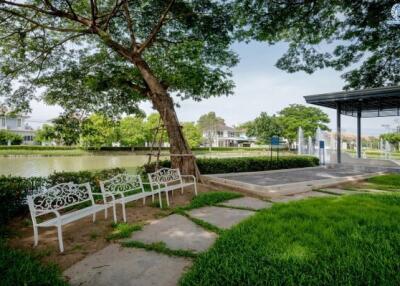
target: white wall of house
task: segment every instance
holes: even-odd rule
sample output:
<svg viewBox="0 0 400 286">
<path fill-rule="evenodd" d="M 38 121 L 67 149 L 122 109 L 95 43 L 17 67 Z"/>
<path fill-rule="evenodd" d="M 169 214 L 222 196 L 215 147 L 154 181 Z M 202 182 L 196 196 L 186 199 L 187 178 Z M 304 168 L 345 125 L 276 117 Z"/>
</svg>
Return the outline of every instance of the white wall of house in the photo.
<svg viewBox="0 0 400 286">
<path fill-rule="evenodd" d="M 212 137 L 212 142 L 211 147 L 251 147 L 255 146 L 255 142 L 256 142 L 255 138 L 248 138 L 244 132 L 240 132 L 229 126 L 225 126 L 213 131 L 205 130 L 203 133 L 203 146 L 209 147 L 209 138 Z"/>
<path fill-rule="evenodd" d="M 34 144 L 35 131 L 27 124 L 26 119 L 29 117 L 23 116 L 14 116 L 0 115 L 0 130 L 7 130 L 23 137 L 23 144 L 29 145 Z"/>
</svg>

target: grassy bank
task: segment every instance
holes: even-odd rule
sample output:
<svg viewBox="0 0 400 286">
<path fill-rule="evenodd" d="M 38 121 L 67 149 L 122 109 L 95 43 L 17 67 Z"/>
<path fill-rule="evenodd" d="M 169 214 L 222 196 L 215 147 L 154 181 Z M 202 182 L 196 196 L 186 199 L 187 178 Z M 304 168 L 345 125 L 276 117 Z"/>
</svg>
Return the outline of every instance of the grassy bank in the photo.
<svg viewBox="0 0 400 286">
<path fill-rule="evenodd" d="M 262 211 L 222 235 L 211 249 L 198 257 L 193 266 L 181 280 L 181 285 L 349 285 L 400 285 L 400 227 L 398 220 L 400 213 L 400 195 L 361 195 L 337 197 L 328 199 L 314 199 L 288 204 L 277 204 L 271 209 Z"/>
<path fill-rule="evenodd" d="M 87 149 L 77 148 L 79 147 L 55 146 L 0 146 L 0 156 L 71 156 L 94 155 L 106 155 L 110 154 L 125 155 L 130 155 L 135 154 L 140 155 L 144 155 L 150 152 L 150 148 L 146 147 L 137 147 L 133 148 L 127 147 L 105 147 L 98 149 L 91 148 Z M 226 154 L 227 156 L 234 155 L 255 154 L 263 155 L 268 154 L 264 148 L 231 148 L 229 147 L 225 148 L 219 147 L 221 148 L 212 148 L 211 151 L 207 148 L 193 148 L 193 152 L 197 155 L 220 155 Z M 162 148 L 162 154 L 168 154 L 168 148 Z M 282 150 L 280 153 L 281 156 L 290 154 L 286 151 Z"/>
</svg>

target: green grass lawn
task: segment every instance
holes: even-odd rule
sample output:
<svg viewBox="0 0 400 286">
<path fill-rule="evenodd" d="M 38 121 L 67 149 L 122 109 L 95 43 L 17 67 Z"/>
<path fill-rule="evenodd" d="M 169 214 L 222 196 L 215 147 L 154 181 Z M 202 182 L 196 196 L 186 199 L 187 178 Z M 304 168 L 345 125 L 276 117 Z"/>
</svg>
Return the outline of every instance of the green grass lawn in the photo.
<svg viewBox="0 0 400 286">
<path fill-rule="evenodd" d="M 211 249 L 197 258 L 193 266 L 182 278 L 181 285 L 338 285 L 400 285 L 400 195 L 393 194 L 383 195 L 359 195 L 312 199 L 286 204 L 276 204 L 270 209 L 261 211 L 230 230 L 223 233 Z"/>
<path fill-rule="evenodd" d="M 370 178 L 366 180 L 367 183 L 372 185 L 374 188 L 383 190 L 387 190 L 400 191 L 400 174 L 388 174 L 386 175 L 378 176 Z"/>
</svg>

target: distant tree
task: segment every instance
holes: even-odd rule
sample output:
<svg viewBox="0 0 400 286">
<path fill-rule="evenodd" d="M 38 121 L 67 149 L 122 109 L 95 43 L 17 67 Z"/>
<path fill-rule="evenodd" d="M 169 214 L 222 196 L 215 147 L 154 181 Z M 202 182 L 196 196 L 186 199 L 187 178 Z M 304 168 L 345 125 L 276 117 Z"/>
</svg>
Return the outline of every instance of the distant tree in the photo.
<svg viewBox="0 0 400 286">
<path fill-rule="evenodd" d="M 209 113 L 202 115 L 197 122 L 199 127 L 201 131 L 205 135 L 207 143 L 211 150 L 211 147 L 217 135 L 217 130 L 218 126 L 225 125 L 225 122 L 223 118 L 217 117 L 215 112 L 209 112 Z"/>
<path fill-rule="evenodd" d="M 395 148 L 398 149 L 399 149 L 400 145 L 400 133 L 396 132 L 392 132 L 394 133 L 389 133 L 381 134 L 380 137 L 381 138 L 386 141 L 387 141 L 391 144 L 397 147 Z"/>
<path fill-rule="evenodd" d="M 254 121 L 249 122 L 245 124 L 246 130 L 246 136 L 256 137 L 259 142 L 265 143 L 269 141 L 272 136 L 282 136 L 283 132 L 281 124 L 277 117 L 275 115 L 269 116 L 266 112 L 262 112 Z"/>
<path fill-rule="evenodd" d="M 131 147 L 144 145 L 148 136 L 148 131 L 145 124 L 143 117 L 133 116 L 129 116 L 120 120 L 119 127 L 120 142 L 124 146 L 131 146 Z"/>
<path fill-rule="evenodd" d="M 56 137 L 56 132 L 54 126 L 46 124 L 44 124 L 41 128 L 36 131 L 35 136 L 35 142 L 40 143 L 50 142 L 59 138 Z"/>
<path fill-rule="evenodd" d="M 150 144 L 154 141 L 156 145 L 160 142 L 164 143 L 168 142 L 168 134 L 166 131 L 166 127 L 162 128 L 164 124 L 160 117 L 161 116 L 157 113 L 153 113 L 149 115 L 148 115 L 145 122 L 146 141 Z M 157 129 L 159 129 L 158 133 Z"/>
<path fill-rule="evenodd" d="M 68 146 L 75 145 L 79 144 L 81 132 L 82 132 L 82 118 L 75 113 L 71 112 L 67 112 L 52 120 L 56 140 Z"/>
<path fill-rule="evenodd" d="M 183 126 L 183 133 L 187 141 L 187 142 L 191 148 L 195 147 L 199 147 L 202 141 L 202 134 L 198 126 L 197 126 L 192 122 L 186 122 L 182 124 Z"/>
<path fill-rule="evenodd" d="M 118 123 L 111 119 L 101 114 L 93 114 L 88 118 L 86 119 L 83 125 L 82 134 L 82 145 L 85 147 L 92 147 L 99 148 L 103 146 L 111 146 L 113 142 L 117 142 L 119 139 L 118 127 Z"/>
<path fill-rule="evenodd" d="M 19 135 L 14 133 L 7 130 L 0 130 L 0 145 L 8 145 L 9 141 L 11 144 L 12 145 L 18 145 L 22 144 L 23 140 L 22 136 Z"/>
<path fill-rule="evenodd" d="M 254 39 L 272 44 L 277 42 L 284 41 L 290 43 L 287 52 L 277 61 L 277 67 L 291 73 L 299 71 L 311 73 L 319 69 L 330 68 L 340 71 L 345 71 L 342 76 L 346 82 L 345 89 L 354 89 L 396 85 L 400 85 L 400 39 L 399 26 L 387 24 L 391 17 L 391 9 L 398 1 L 393 0 L 365 1 L 346 0 L 340 1 L 325 0 L 291 1 L 235 0 L 235 6 L 236 22 L 241 28 L 238 34 L 241 39 Z M 320 44 L 328 44 L 329 46 L 321 49 Z"/>
<path fill-rule="evenodd" d="M 298 104 L 293 104 L 285 108 L 278 113 L 278 118 L 279 124 L 282 129 L 282 134 L 289 142 L 290 145 L 296 140 L 299 127 L 302 127 L 305 137 L 314 136 L 318 127 L 322 130 L 329 130 L 329 128 L 326 124 L 330 122 L 329 116 L 320 109 L 315 107 L 310 107 Z"/>
</svg>

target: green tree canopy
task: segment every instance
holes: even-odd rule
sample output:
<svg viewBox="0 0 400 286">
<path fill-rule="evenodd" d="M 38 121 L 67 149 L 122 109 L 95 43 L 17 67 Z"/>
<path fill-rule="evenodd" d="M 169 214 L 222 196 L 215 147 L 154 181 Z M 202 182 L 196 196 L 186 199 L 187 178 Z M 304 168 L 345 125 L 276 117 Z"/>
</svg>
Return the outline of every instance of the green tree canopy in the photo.
<svg viewBox="0 0 400 286">
<path fill-rule="evenodd" d="M 182 99 L 191 98 L 195 100 L 223 95 L 231 95 L 234 84 L 231 79 L 231 68 L 239 61 L 230 48 L 233 28 L 230 16 L 231 8 L 221 1 L 205 0 L 157 0 L 145 1 L 123 0 L 75 0 L 30 0 L 20 1 L 0 0 L 0 94 L 7 96 L 7 104 L 26 109 L 38 86 L 44 88 L 44 98 L 51 103 L 56 103 L 67 109 L 131 114 L 138 111 L 138 102 L 149 99 L 166 125 L 171 145 L 171 153 L 189 154 L 190 149 L 185 142 L 170 93 L 174 92 Z M 174 156 L 170 159 L 173 166 L 180 167 L 183 173 L 195 173 L 195 160 Z"/>
<path fill-rule="evenodd" d="M 246 124 L 246 132 L 247 136 L 256 137 L 258 141 L 264 144 L 270 141 L 273 136 L 279 136 L 279 137 L 283 135 L 282 128 L 278 119 L 275 115 L 269 116 L 266 112 L 262 112 L 255 120 L 250 122 Z"/>
<path fill-rule="evenodd" d="M 111 146 L 115 142 L 119 141 L 118 123 L 111 119 L 101 114 L 93 114 L 88 118 L 86 119 L 83 125 L 82 132 L 82 145 L 85 147 L 92 147 L 99 148 L 103 146 Z"/>
<path fill-rule="evenodd" d="M 54 126 L 48 124 L 44 124 L 42 127 L 35 132 L 35 142 L 40 143 L 50 142 L 59 138 L 56 137 L 56 132 Z"/>
<path fill-rule="evenodd" d="M 0 130 L 0 145 L 8 145 L 9 141 L 11 144 L 12 145 L 18 145 L 22 144 L 23 140 L 22 136 L 14 133 L 7 130 Z"/>
<path fill-rule="evenodd" d="M 301 126 L 304 132 L 304 136 L 314 136 L 317 128 L 319 127 L 323 130 L 329 130 L 329 127 L 327 125 L 330 121 L 329 116 L 320 109 L 315 107 L 309 107 L 299 104 L 292 104 L 278 112 L 278 118 L 279 124 L 282 129 L 282 135 L 291 143 L 296 140 L 299 126 L 300 128 Z"/>
<path fill-rule="evenodd" d="M 199 118 L 197 123 L 202 133 L 206 135 L 206 139 L 209 146 L 212 146 L 214 140 L 216 136 L 217 128 L 222 125 L 225 125 L 225 122 L 223 118 L 216 116 L 216 112 L 210 112 L 208 113 L 203 115 Z"/>
<path fill-rule="evenodd" d="M 123 146 L 143 146 L 147 140 L 148 135 L 148 131 L 145 125 L 143 117 L 133 116 L 129 116 L 120 120 L 119 127 L 120 141 Z"/>
<path fill-rule="evenodd" d="M 235 0 L 234 5 L 236 24 L 241 27 L 238 36 L 242 39 L 254 39 L 272 44 L 281 41 L 289 42 L 289 47 L 286 53 L 277 62 L 277 67 L 289 72 L 303 71 L 310 73 L 323 68 L 333 68 L 339 71 L 344 71 L 342 76 L 346 82 L 345 89 L 356 89 L 400 84 L 400 34 L 398 25 L 389 25 L 388 21 L 391 17 L 390 13 L 392 6 L 398 2 L 394 0 L 364 1 L 345 0 L 341 1 L 321 0 L 295 1 Z M 320 48 L 321 44 L 327 45 L 327 48 Z"/>
<path fill-rule="evenodd" d="M 82 130 L 82 119 L 77 113 L 67 112 L 52 120 L 54 132 L 54 139 L 60 143 L 64 144 L 68 146 L 75 145 L 79 144 L 80 137 Z"/>
<path fill-rule="evenodd" d="M 200 128 L 192 122 L 185 122 L 182 124 L 183 128 L 183 132 L 186 139 L 188 143 L 191 148 L 198 147 L 199 147 L 202 141 L 202 134 Z"/>
<path fill-rule="evenodd" d="M 381 134 L 380 137 L 381 138 L 384 140 L 389 142 L 389 143 L 397 146 L 398 149 L 400 145 L 400 133 L 396 132 L 392 132 L 394 133 L 389 133 Z"/>
</svg>

